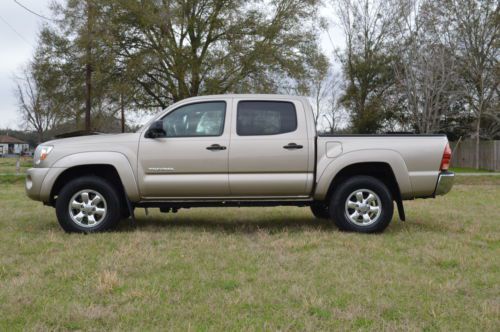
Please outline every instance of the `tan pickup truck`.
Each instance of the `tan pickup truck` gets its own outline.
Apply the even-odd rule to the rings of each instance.
[[[282,205],[310,207],[315,217],[333,220],[341,230],[370,233],[383,231],[392,220],[395,201],[400,219],[404,220],[403,200],[433,197],[447,193],[452,187],[454,176],[448,169],[451,154],[446,135],[317,135],[312,107],[305,97],[270,95],[218,95],[185,99],[167,108],[136,133],[79,137],[49,141],[37,147],[34,158],[34,167],[27,171],[26,190],[29,197],[55,207],[58,220],[64,230],[70,232],[93,232],[111,229],[122,218],[133,217],[135,207],[157,207],[163,212],[175,212],[182,208],[217,206],[277,206]]]

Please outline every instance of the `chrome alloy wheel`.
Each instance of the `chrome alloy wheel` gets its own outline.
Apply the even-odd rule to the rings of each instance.
[[[94,190],[89,189],[85,189],[78,192],[70,199],[68,208],[71,219],[78,225],[85,228],[90,228],[99,225],[105,218],[107,210],[107,204],[102,194]]]
[[[354,224],[360,226],[367,226],[375,223],[380,216],[382,211],[381,200],[379,196],[374,192],[368,189],[359,189],[351,193],[348,197],[345,203],[345,212],[348,219]]]

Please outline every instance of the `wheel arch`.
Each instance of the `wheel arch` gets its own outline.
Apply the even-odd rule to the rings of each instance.
[[[331,182],[326,195],[326,199],[330,198],[336,186],[351,177],[360,175],[371,176],[383,182],[387,186],[393,197],[395,199],[400,196],[400,190],[392,169],[388,163],[380,162],[365,162],[361,163],[358,163],[347,166],[340,170],[335,176]]]
[[[395,197],[400,197],[403,199],[408,199],[413,198],[413,194],[411,184],[407,167],[403,159],[397,152],[390,150],[363,150],[348,153],[336,158],[325,167],[318,179],[314,196],[315,200],[325,200],[329,198],[336,184],[349,176],[362,175],[366,175],[375,177],[386,183]]]
[[[44,200],[53,204],[54,198],[66,182],[74,178],[89,175],[99,176],[108,180],[122,192],[126,194],[129,199],[133,201],[139,200],[139,193],[134,173],[128,160],[122,153],[108,152],[79,153],[71,155],[58,160],[52,167],[51,176],[46,177],[42,185],[42,191],[46,196]]]

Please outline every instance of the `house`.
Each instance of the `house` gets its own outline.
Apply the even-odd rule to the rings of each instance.
[[[28,143],[18,139],[17,138],[6,135],[0,135],[0,156],[2,156],[12,154],[20,154],[29,151],[30,147]]]

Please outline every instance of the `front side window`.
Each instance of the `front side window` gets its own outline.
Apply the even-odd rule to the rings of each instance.
[[[237,134],[240,136],[265,135],[276,135],[295,131],[297,128],[297,117],[295,108],[293,104],[289,102],[267,101],[242,101],[238,103],[237,114]]]
[[[226,102],[201,102],[203,103],[198,103],[181,106],[165,116],[163,119],[163,126],[168,138],[169,137],[181,137],[218,136],[223,135],[226,105]]]

